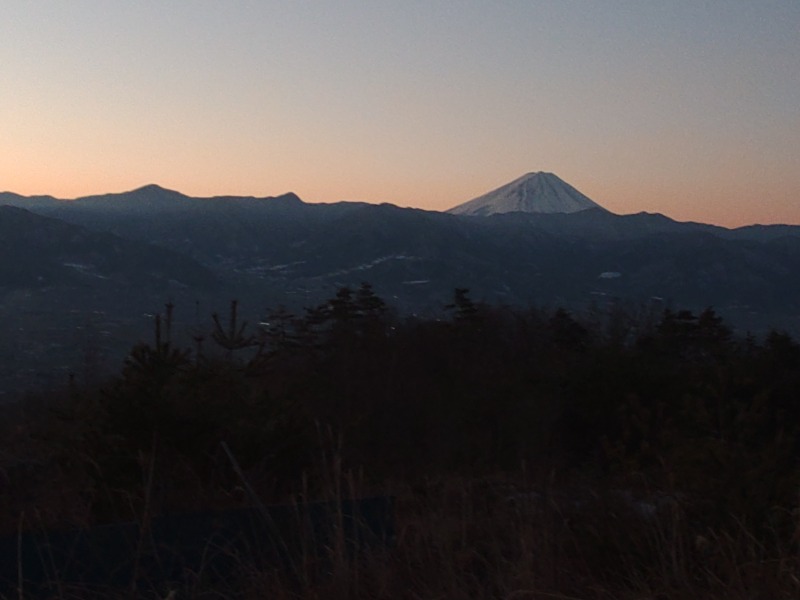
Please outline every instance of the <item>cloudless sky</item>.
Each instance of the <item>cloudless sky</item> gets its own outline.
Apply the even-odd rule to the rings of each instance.
[[[613,212],[658,211],[678,219],[733,225],[777,222],[800,223],[800,0],[634,0],[404,1],[4,0],[0,6],[0,190],[65,197],[129,190],[151,182],[197,196],[232,194],[265,196],[294,191],[307,201],[362,200],[441,210],[470,199],[530,171],[552,171]]]

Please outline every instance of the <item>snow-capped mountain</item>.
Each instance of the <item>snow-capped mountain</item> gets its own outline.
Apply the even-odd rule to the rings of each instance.
[[[598,204],[552,173],[542,172],[534,172],[523,176],[486,194],[452,208],[446,212],[454,214],[477,216],[486,216],[494,214],[514,212],[537,213],[573,213],[592,208],[601,208]]]

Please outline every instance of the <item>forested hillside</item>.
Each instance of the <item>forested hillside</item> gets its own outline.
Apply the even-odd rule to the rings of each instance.
[[[357,289],[341,288],[333,298],[298,315],[277,307],[259,324],[241,322],[234,301],[229,314],[212,316],[207,331],[194,332],[194,347],[180,348],[172,344],[173,305],[157,321],[152,342],[134,347],[119,374],[97,390],[75,380],[69,388],[30,399],[22,406],[8,408],[3,420],[2,527],[13,533],[23,512],[31,527],[97,523],[138,517],[145,510],[161,513],[240,505],[249,501],[220,446],[225,441],[263,501],[282,501],[294,496],[323,497],[346,480],[351,493],[398,493],[410,515],[430,515],[429,510],[459,511],[468,497],[478,520],[521,510],[519,502],[545,502],[549,523],[572,514],[559,528],[567,546],[546,562],[554,568],[581,569],[584,588],[573,589],[558,577],[549,581],[551,592],[586,594],[591,585],[630,591],[633,576],[724,596],[719,578],[745,560],[778,591],[793,590],[789,573],[797,573],[797,515],[800,484],[800,346],[789,336],[775,331],[762,339],[735,337],[712,309],[634,314],[621,310],[579,319],[562,310],[514,310],[473,303],[467,290],[456,289],[447,320],[400,319],[366,284]],[[522,568],[489,541],[461,539],[460,546],[493,573]],[[680,552],[680,572],[655,574],[671,551]],[[624,520],[623,507],[653,520]],[[410,552],[411,538],[399,541],[399,552]],[[453,481],[462,486],[452,501]],[[707,547],[719,543],[719,557]]]

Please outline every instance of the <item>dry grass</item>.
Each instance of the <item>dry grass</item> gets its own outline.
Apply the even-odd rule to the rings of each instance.
[[[280,570],[251,564],[244,556],[234,584],[213,586],[203,583],[202,573],[176,589],[161,586],[162,597],[242,599],[269,598],[303,600],[343,599],[364,600],[396,599],[615,600],[729,599],[734,600],[800,598],[800,558],[795,547],[782,547],[755,538],[743,524],[729,531],[714,532],[691,520],[687,507],[678,502],[669,503],[652,516],[642,516],[627,496],[580,487],[552,489],[545,483],[531,483],[522,475],[495,481],[455,478],[432,480],[413,486],[398,484],[391,487],[396,499],[396,538],[393,544],[359,556],[346,551],[346,539],[334,538],[324,558],[305,556],[293,568]],[[333,497],[358,496],[360,482],[356,475],[342,474],[334,459],[327,484]],[[99,593],[101,597],[153,598],[153,592],[132,591]],[[85,597],[88,591],[60,586],[59,598]]]
[[[512,486],[454,479],[400,492],[397,504],[397,539],[393,547],[361,559],[344,556],[332,548],[331,569],[322,577],[308,577],[300,583],[280,573],[259,573],[248,579],[241,591],[244,598],[341,599],[541,599],[581,600],[775,599],[800,597],[800,562],[796,551],[767,547],[744,529],[726,533],[700,532],[677,503],[646,519],[618,495],[586,494],[582,499],[559,493],[525,493]]]
[[[510,600],[675,600],[691,599],[772,600],[800,598],[800,550],[796,542],[753,533],[756,529],[739,521],[724,530],[714,530],[695,516],[690,501],[674,498],[662,503],[654,514],[644,516],[630,497],[595,481],[591,485],[520,473],[489,478],[448,476],[409,483],[366,484],[363,475],[343,470],[340,440],[326,433],[329,452],[321,457],[320,482],[301,481],[296,501],[358,497],[380,492],[395,496],[396,537],[391,544],[358,555],[347,551],[347,540],[335,536],[324,557],[305,555],[289,569],[264,568],[243,557],[234,583],[213,586],[204,581],[202,570],[178,587],[158,586],[162,598],[193,599],[379,600],[384,599],[423,600],[497,599]],[[64,515],[71,515],[73,524],[80,524],[89,512],[79,486],[62,476],[63,487],[42,484],[42,473],[26,473],[19,481],[29,481],[35,497],[27,505],[25,522],[34,529],[44,529]],[[142,493],[146,519],[151,507],[154,462],[143,461]],[[2,520],[20,529],[20,490],[10,490],[18,502],[7,504]],[[153,592],[133,589],[101,592],[93,597],[124,598],[154,598]],[[193,496],[193,502],[212,506],[221,491],[210,486]],[[54,598],[89,598],[89,590],[61,586]],[[241,474],[240,487],[258,481],[258,473]],[[256,484],[243,498],[249,505],[262,486]],[[24,589],[12,598],[29,598]],[[311,488],[324,491],[315,498]]]

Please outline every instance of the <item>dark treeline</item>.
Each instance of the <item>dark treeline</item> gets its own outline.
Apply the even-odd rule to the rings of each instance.
[[[556,481],[576,478],[616,488],[686,497],[702,524],[717,527],[732,519],[791,539],[800,484],[797,460],[800,444],[800,347],[789,336],[775,331],[762,339],[735,337],[714,310],[637,315],[621,310],[580,318],[561,310],[495,308],[471,301],[467,290],[456,290],[445,319],[399,319],[366,283],[356,290],[344,288],[325,303],[296,315],[278,307],[258,325],[241,322],[234,302],[228,315],[214,315],[207,332],[196,332],[192,349],[172,344],[172,306],[157,320],[154,340],[134,347],[117,377],[100,389],[86,389],[74,382],[66,392],[31,400],[7,414],[3,501],[4,526],[14,527],[20,511],[35,512],[47,523],[67,519],[95,522],[129,517],[147,509],[165,511],[234,504],[248,500],[221,444],[225,442],[262,498],[278,500],[293,492],[318,493],[332,470],[360,472],[364,488],[449,475],[480,477],[524,468]]]

